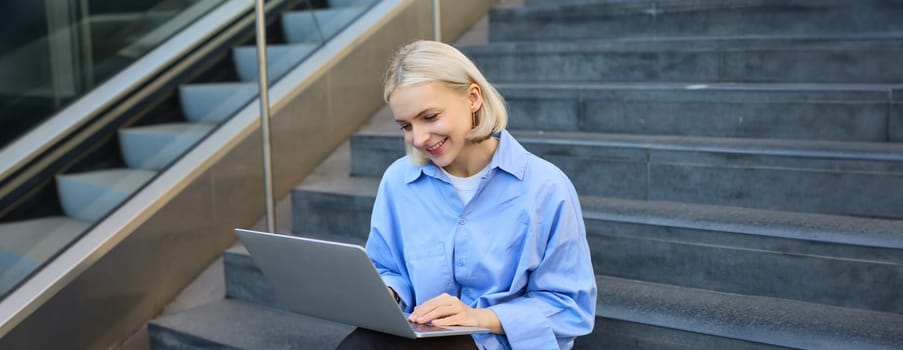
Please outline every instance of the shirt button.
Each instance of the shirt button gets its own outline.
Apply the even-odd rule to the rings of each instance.
[[[463,267],[464,265],[464,264],[463,260],[460,259],[456,261],[458,262],[456,263],[458,267]]]
[[[463,225],[467,222],[466,221],[462,216],[461,218],[459,218],[458,223],[459,225]]]

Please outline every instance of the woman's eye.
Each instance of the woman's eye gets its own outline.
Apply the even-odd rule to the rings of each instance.
[[[410,131],[411,129],[411,125],[409,124],[404,124],[400,126],[401,129],[405,131]]]
[[[424,116],[425,121],[426,120],[430,120],[434,119],[439,115],[437,114],[431,114]]]

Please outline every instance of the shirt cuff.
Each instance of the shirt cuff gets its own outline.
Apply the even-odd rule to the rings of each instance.
[[[546,318],[536,308],[531,306],[530,303],[517,303],[525,299],[516,300],[509,302],[499,304],[489,307],[497,316],[512,349],[558,349],[559,345],[556,337]]]

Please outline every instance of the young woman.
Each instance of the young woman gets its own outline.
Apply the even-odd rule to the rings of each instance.
[[[410,315],[411,322],[444,326],[479,326],[492,330],[487,334],[414,341],[359,329],[346,338],[341,347],[356,348],[368,343],[373,348],[434,348],[527,349],[570,349],[576,337],[591,332],[595,318],[596,285],[579,202],[574,187],[565,174],[553,165],[526,151],[506,130],[507,114],[503,99],[469,59],[453,47],[438,42],[418,41],[399,49],[386,75],[384,96],[404,134],[408,155],[392,163],[383,175],[372,213],[371,230],[366,249],[392,294]]]

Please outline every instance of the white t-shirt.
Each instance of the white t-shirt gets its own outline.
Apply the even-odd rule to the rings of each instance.
[[[466,177],[458,177],[450,174],[443,168],[439,167],[448,177],[450,182],[454,187],[462,202],[466,205],[473,197],[475,195],[481,181],[488,171],[489,167],[488,164],[484,168],[472,176]]]

